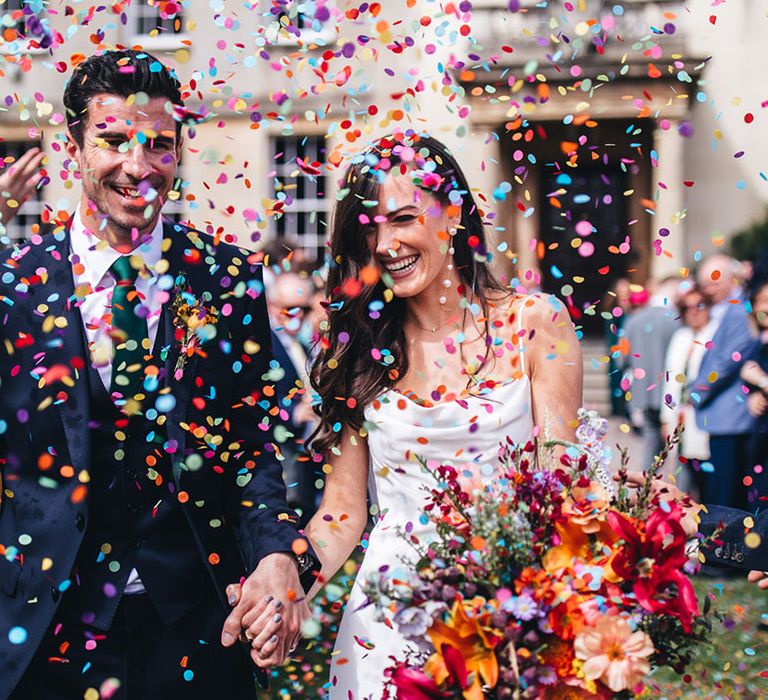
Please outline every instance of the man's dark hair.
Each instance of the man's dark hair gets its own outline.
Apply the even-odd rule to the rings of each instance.
[[[77,66],[65,89],[63,97],[69,132],[79,146],[83,145],[84,126],[87,122],[89,101],[96,94],[110,94],[126,98],[139,92],[147,94],[150,98],[165,97],[173,104],[184,107],[180,89],[181,85],[172,70],[146,51],[128,50],[117,50],[91,56]],[[180,137],[182,121],[176,120],[176,139]]]

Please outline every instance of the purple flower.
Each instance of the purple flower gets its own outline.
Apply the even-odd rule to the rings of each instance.
[[[510,597],[502,606],[504,610],[512,614],[516,619],[524,621],[530,621],[539,614],[539,609],[537,604],[529,594],[523,593],[522,595]]]
[[[399,610],[394,617],[394,621],[397,626],[400,633],[407,638],[421,638],[425,636],[433,621],[432,617],[423,609],[418,607],[410,607]]]

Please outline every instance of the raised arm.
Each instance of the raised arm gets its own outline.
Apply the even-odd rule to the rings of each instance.
[[[522,302],[523,326],[526,330],[524,358],[526,370],[530,376],[534,424],[541,434],[551,439],[573,441],[578,423],[577,412],[582,404],[583,380],[583,362],[581,348],[570,317],[565,306],[553,295],[532,295]]]
[[[368,449],[366,440],[346,428],[339,446],[339,455],[330,460],[322,501],[317,512],[308,524],[305,531],[321,564],[320,576],[308,595],[312,597],[324,583],[331,579],[346,561],[359,541],[367,520],[367,501]]]

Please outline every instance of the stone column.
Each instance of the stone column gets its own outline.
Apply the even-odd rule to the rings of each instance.
[[[683,154],[685,139],[678,133],[679,119],[668,119],[669,128],[665,129],[658,126],[654,132],[654,147],[658,161],[652,163],[652,195],[656,203],[656,213],[651,222],[650,274],[657,279],[675,273],[680,268],[688,265],[686,254],[684,216]],[[659,234],[660,229],[666,229],[669,233],[665,237]],[[657,241],[661,241],[661,254],[659,254],[659,245]]]

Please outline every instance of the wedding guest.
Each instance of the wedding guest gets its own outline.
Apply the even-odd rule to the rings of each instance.
[[[5,233],[5,227],[16,214],[21,206],[30,198],[35,189],[47,174],[41,168],[46,156],[40,147],[36,146],[29,149],[15,162],[8,162],[0,159],[0,234]]]
[[[277,397],[290,433],[281,445],[283,455],[284,475],[288,488],[289,504],[301,510],[301,525],[305,524],[314,513],[317,505],[317,492],[310,462],[304,455],[304,442],[316,425],[316,418],[311,407],[311,395],[308,368],[308,355],[299,337],[306,325],[306,318],[312,307],[315,291],[312,280],[290,271],[284,271],[275,275],[267,290],[268,309],[274,337],[278,341],[273,345],[275,358],[279,363],[284,376],[276,384]]]
[[[743,265],[735,259],[723,254],[714,254],[705,259],[697,271],[696,279],[700,288],[711,302],[710,317],[716,331],[732,301],[741,298],[741,286],[744,280],[745,271]]]
[[[629,280],[625,278],[618,278],[614,284],[612,289],[607,293],[603,301],[603,310],[610,315],[610,319],[604,317],[604,331],[609,361],[608,368],[610,389],[611,415],[626,417],[626,409],[624,393],[621,387],[622,378],[619,343],[622,329],[632,308],[630,300],[631,288]]]
[[[741,367],[740,378],[748,385],[747,410],[756,421],[749,437],[749,455],[742,479],[747,487],[747,501],[750,507],[765,507],[768,502],[768,433],[768,258],[755,263],[754,272],[747,285],[747,290],[751,311],[748,318],[750,330],[755,342],[754,350]]]
[[[714,324],[710,322],[709,313],[710,304],[698,286],[694,285],[683,292],[678,301],[677,306],[684,325],[676,330],[671,339],[666,354],[660,418],[661,422],[661,435],[664,439],[679,426],[684,427],[677,453],[684,467],[677,485],[700,499],[703,493],[703,478],[701,472],[701,463],[709,459],[709,435],[696,425],[695,410],[690,401],[689,387],[697,376],[706,347],[714,332]]]
[[[624,326],[624,337],[628,344],[628,353],[625,358],[625,376],[631,381],[628,405],[633,424],[640,429],[643,445],[643,465],[650,466],[662,447],[660,411],[666,354],[670,339],[679,326],[673,300],[677,292],[678,282],[677,278],[667,278],[654,287],[654,292],[646,306],[630,315]]]
[[[730,291],[722,292],[726,285],[719,284],[720,276],[716,273],[728,263],[732,280],[736,277],[731,258],[717,256],[714,261],[723,258],[712,274],[718,283],[701,288],[719,290],[720,303],[726,302],[727,307],[719,322],[714,318],[716,330],[702,359],[699,372],[690,389],[689,396],[695,410],[697,426],[709,434],[710,460],[704,475],[704,502],[732,507],[743,507],[745,503],[745,491],[740,480],[750,458],[750,436],[757,421],[748,409],[746,388],[740,373],[743,365],[757,349],[758,345],[751,330],[743,292],[727,286]],[[708,261],[711,270],[712,257]]]

